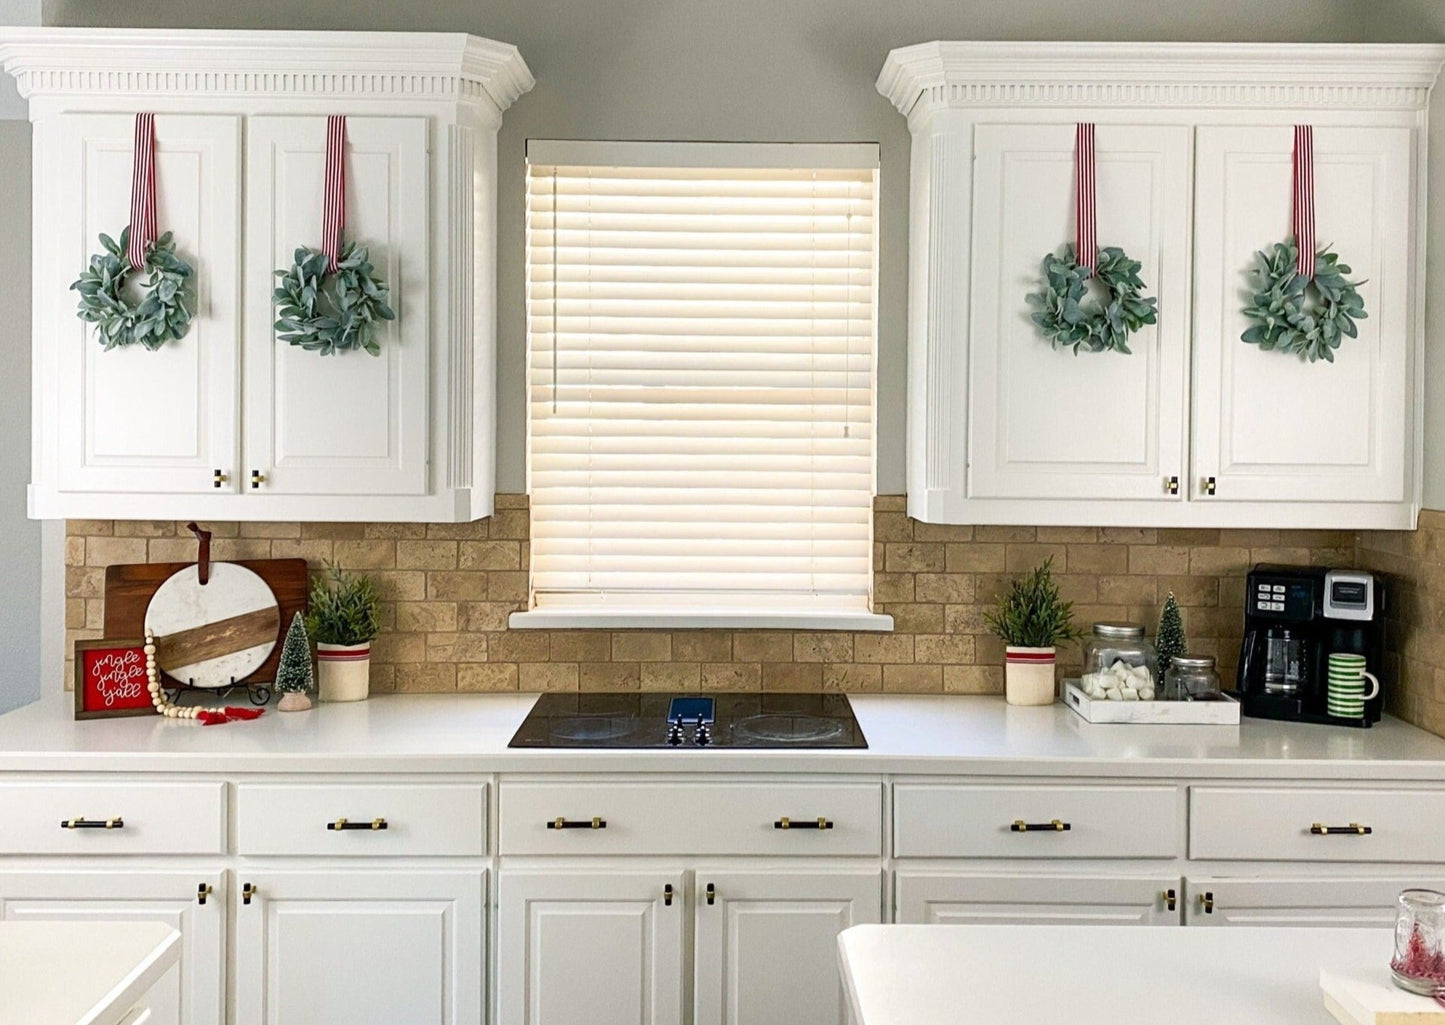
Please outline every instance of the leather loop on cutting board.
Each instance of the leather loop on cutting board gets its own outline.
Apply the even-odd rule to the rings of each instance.
[[[198,549],[197,566],[199,583],[204,586],[208,583],[210,575],[210,544],[212,532],[200,529],[196,522],[187,523],[187,529],[194,534],[198,542]]]

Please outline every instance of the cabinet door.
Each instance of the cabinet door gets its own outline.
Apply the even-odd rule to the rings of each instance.
[[[407,1022],[416,1025],[472,1025],[482,1019],[484,983],[484,875],[479,872],[433,872],[395,869],[382,873],[339,871],[311,872],[239,872],[237,879],[236,1021],[254,1025],[347,1025]],[[245,903],[246,883],[254,887],[249,904]]]
[[[1198,130],[1196,187],[1194,489],[1198,495],[1209,476],[1217,481],[1211,501],[1252,500],[1389,502],[1407,499],[1413,396],[1410,367],[1413,342],[1413,143],[1411,129],[1320,126],[1313,131],[1317,233],[1351,267],[1367,309],[1356,339],[1344,339],[1332,362],[1308,363],[1286,353],[1264,351],[1240,339],[1249,323],[1240,312],[1248,297],[1254,254],[1290,236],[1293,128],[1281,127],[1203,127]]]
[[[1183,891],[1179,877],[1109,876],[1037,876],[962,874],[901,869],[896,874],[896,921],[910,924],[1179,925]]]
[[[276,271],[291,268],[297,247],[321,247],[326,128],[325,117],[258,116],[247,119],[246,237],[247,247],[245,454],[246,488],[255,470],[265,477],[257,493],[336,495],[415,495],[427,491],[429,337],[427,124],[422,117],[348,117],[347,125],[345,239],[367,246],[371,262],[388,285],[397,320],[380,325],[380,357],[359,350],[325,357],[277,340],[272,292]]]
[[[1402,889],[1420,886],[1440,887],[1445,881],[1438,871],[1431,877],[1379,878],[1252,880],[1215,877],[1191,877],[1186,880],[1185,916],[1187,924],[1204,926],[1349,927],[1388,929],[1394,925],[1396,898]]]
[[[1074,124],[980,125],[976,130],[972,303],[970,317],[970,498],[1181,499],[1170,495],[1166,478],[1184,475],[1189,258],[1190,134],[1186,126],[1098,125],[1096,132],[1099,245],[1119,246],[1140,263],[1147,294],[1158,298],[1158,323],[1130,336],[1131,355],[1054,350],[1031,320],[1026,295],[1038,289],[1041,259],[1073,239]]]
[[[196,270],[192,321],[186,336],[151,352],[138,345],[104,351],[92,327],[75,317],[77,294],[68,287],[100,247],[101,232],[117,240],[129,221],[134,119],[122,114],[67,114],[37,126],[37,145],[58,155],[52,180],[36,182],[36,200],[46,204],[48,222],[37,227],[36,251],[47,307],[37,314],[35,359],[52,367],[38,378],[53,382],[54,392],[36,395],[36,421],[55,423],[55,488],[71,492],[214,493],[213,474],[217,468],[231,479],[223,490],[236,489],[239,313],[240,120],[230,116],[159,114],[155,119],[158,227],[174,234],[178,254]]]
[[[181,961],[164,975],[149,992],[146,1004],[152,1011],[151,1025],[220,1025],[224,1020],[224,939],[226,924],[226,897],[220,872],[115,872],[93,871],[0,871],[0,921],[160,921],[178,930],[183,936]],[[198,887],[204,884],[212,888],[203,906],[198,899]]]
[[[683,1019],[683,948],[686,911],[681,873],[666,871],[502,870],[499,877],[497,1020],[512,1025],[679,1025]]]
[[[695,878],[695,1025],[845,1025],[849,1020],[848,1003],[838,969],[837,934],[854,925],[879,922],[882,878],[878,872],[853,872],[837,870],[734,871],[699,868]]]

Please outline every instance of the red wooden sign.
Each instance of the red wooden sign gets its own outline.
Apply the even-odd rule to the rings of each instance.
[[[149,692],[143,640],[82,640],[75,643],[75,719],[153,714],[154,709]]]

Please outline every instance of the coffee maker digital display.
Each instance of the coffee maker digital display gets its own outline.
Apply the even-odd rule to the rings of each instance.
[[[1383,675],[1384,584],[1379,578],[1361,571],[1305,567],[1258,565],[1247,576],[1244,637],[1238,666],[1237,689],[1243,715],[1262,718],[1367,727],[1379,720],[1384,704],[1382,693],[1365,701],[1361,718],[1331,715],[1329,695],[1330,653],[1363,654],[1368,672],[1380,678],[1382,688],[1388,684]]]

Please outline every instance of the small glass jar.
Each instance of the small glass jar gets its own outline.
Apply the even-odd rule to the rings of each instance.
[[[1211,656],[1199,656],[1179,655],[1173,657],[1164,675],[1162,698],[1168,701],[1212,701],[1221,699],[1221,684],[1216,668],[1216,659]]]
[[[1159,683],[1157,651],[1146,638],[1144,628],[1136,624],[1120,623],[1095,623],[1092,636],[1084,646],[1084,667],[1079,686],[1092,698],[1103,697],[1112,700],[1154,700]]]
[[[1416,994],[1431,995],[1445,986],[1445,893],[1427,889],[1407,889],[1398,896],[1394,956],[1390,963],[1395,984]]]

